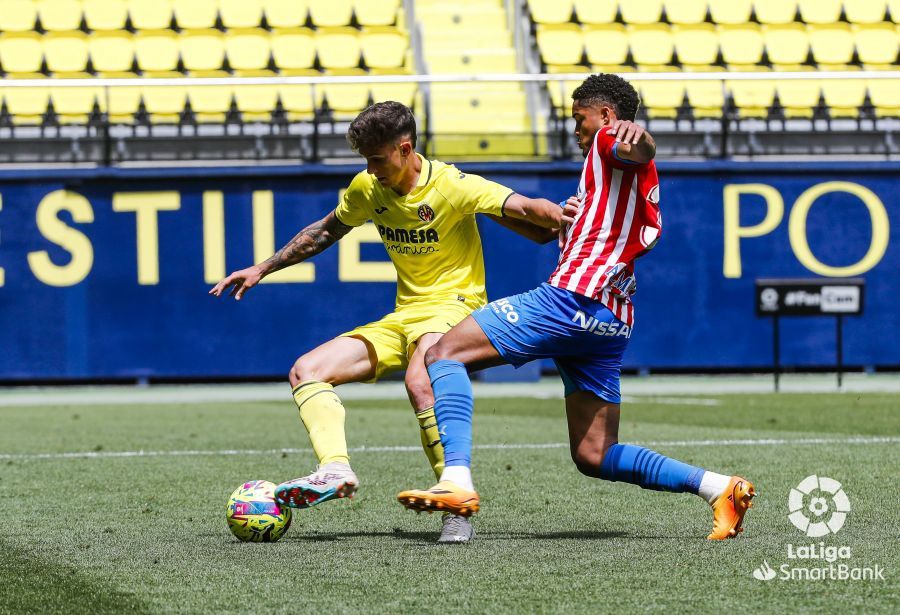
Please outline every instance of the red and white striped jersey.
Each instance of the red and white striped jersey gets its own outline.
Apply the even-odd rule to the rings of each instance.
[[[633,327],[634,317],[631,297],[637,288],[633,261],[653,247],[660,236],[662,224],[659,206],[658,178],[654,162],[640,164],[621,159],[616,154],[617,143],[614,136],[607,134],[607,128],[602,128],[596,135],[589,154],[585,160],[577,195],[583,204],[567,232],[557,267],[549,279],[549,284],[598,300],[608,307],[614,315],[628,325]]]

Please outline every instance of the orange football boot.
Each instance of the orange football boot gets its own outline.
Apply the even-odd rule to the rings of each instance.
[[[479,511],[479,497],[477,492],[467,490],[450,481],[442,481],[427,490],[409,490],[398,493],[397,500],[408,509],[419,511],[436,512],[447,512],[465,517],[468,517]]]
[[[738,533],[743,531],[742,524],[744,516],[747,510],[752,507],[752,499],[756,494],[753,484],[739,476],[732,476],[728,486],[712,505],[714,515],[713,524],[713,531],[706,537],[711,540],[723,540],[736,537]]]

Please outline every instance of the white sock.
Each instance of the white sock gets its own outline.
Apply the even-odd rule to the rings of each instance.
[[[709,471],[705,471],[700,484],[698,492],[699,496],[704,498],[711,505],[725,490],[728,486],[731,477],[713,472]]]
[[[450,481],[467,490],[474,491],[470,467],[464,466],[446,466],[443,470],[441,476],[440,481]]]

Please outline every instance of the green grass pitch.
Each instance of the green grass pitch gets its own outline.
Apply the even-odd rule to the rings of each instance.
[[[753,480],[760,494],[739,539],[715,544],[704,540],[712,525],[709,507],[696,496],[653,492],[581,477],[570,462],[561,400],[479,399],[476,406],[474,470],[483,510],[475,517],[478,539],[470,545],[434,545],[441,519],[404,510],[394,498],[402,488],[430,486],[433,479],[418,444],[418,428],[405,402],[348,401],[347,434],[362,490],[354,500],[331,502],[295,515],[293,526],[278,544],[239,544],[225,528],[224,505],[232,489],[249,479],[285,480],[309,472],[316,462],[289,396],[283,403],[89,406],[0,408],[0,613],[204,612],[259,613],[286,612],[579,613],[651,611],[688,612],[900,612],[900,499],[897,483],[900,460],[900,397],[893,395],[782,395],[708,396],[710,406],[648,399],[624,405],[621,441],[643,443],[678,459]],[[840,480],[853,508],[839,534],[809,540],[788,521],[788,490],[811,473]],[[762,564],[811,567],[827,562],[787,560],[787,546],[822,543],[852,548],[851,566],[881,566],[885,581],[756,580],[751,572]]]

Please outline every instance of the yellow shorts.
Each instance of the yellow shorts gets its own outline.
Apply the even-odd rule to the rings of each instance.
[[[427,333],[445,333],[471,313],[474,309],[462,302],[405,307],[388,314],[379,320],[356,328],[341,335],[365,338],[373,347],[377,358],[376,372],[372,382],[385,375],[406,368],[420,338]]]

